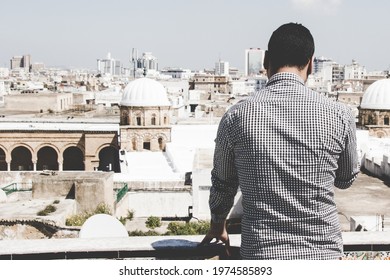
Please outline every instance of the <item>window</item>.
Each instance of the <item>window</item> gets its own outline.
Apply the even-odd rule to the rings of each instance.
[[[384,119],[384,125],[390,125],[390,123],[389,116],[385,116]]]
[[[151,120],[151,125],[156,125],[156,116],[157,115],[153,114]]]
[[[137,116],[136,119],[137,126],[141,126],[141,117]]]

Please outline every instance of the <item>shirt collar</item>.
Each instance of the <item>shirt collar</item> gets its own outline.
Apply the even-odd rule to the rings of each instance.
[[[304,80],[299,76],[296,74],[288,72],[281,72],[274,74],[268,81],[266,85],[267,86],[269,86],[275,83],[278,83],[284,81],[290,81],[302,84],[303,85],[305,84]]]

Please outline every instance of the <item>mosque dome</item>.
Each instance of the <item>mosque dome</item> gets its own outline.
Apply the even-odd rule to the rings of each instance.
[[[121,101],[121,105],[126,106],[170,106],[166,91],[162,84],[154,80],[147,78],[140,78],[131,82],[125,87],[123,96]]]
[[[360,107],[363,109],[386,110],[390,110],[390,79],[383,79],[375,82],[367,88],[366,92],[364,93],[362,101]]]

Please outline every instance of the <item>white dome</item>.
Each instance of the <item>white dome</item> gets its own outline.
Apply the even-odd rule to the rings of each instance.
[[[384,79],[382,80],[378,80],[368,87],[366,91],[363,96],[360,108],[364,109],[389,110],[390,110],[390,79]]]
[[[121,105],[126,106],[170,106],[166,91],[162,84],[154,80],[147,78],[140,78],[129,83],[124,90],[124,93],[121,101]]]
[[[128,237],[128,233],[125,227],[119,220],[112,216],[107,214],[97,214],[88,218],[82,226],[79,233],[79,238],[95,238],[116,237]]]

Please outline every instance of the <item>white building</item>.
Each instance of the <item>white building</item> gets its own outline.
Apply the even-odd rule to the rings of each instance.
[[[219,61],[215,63],[215,75],[224,76],[229,76],[229,62],[219,60]]]
[[[162,75],[166,75],[174,79],[181,79],[185,80],[190,79],[193,75],[190,69],[174,68],[167,68],[160,71]]]
[[[120,87],[118,86],[114,86],[105,90],[96,92],[94,93],[95,97],[95,104],[102,104],[107,107],[110,107],[116,104],[117,105],[119,104],[122,98],[123,93]]]
[[[9,76],[9,69],[7,68],[0,68],[0,78],[8,78]]]
[[[104,59],[97,59],[97,69],[100,74],[109,74],[113,76],[116,75],[121,75],[121,65],[120,61],[115,59],[111,57],[111,53],[108,53],[106,58]]]
[[[261,50],[260,48],[251,48],[245,50],[245,76],[249,76],[258,75],[264,70],[264,66],[263,64],[264,62],[265,50]]]
[[[323,56],[319,57],[315,57],[313,61],[313,74],[320,73],[321,73],[325,65],[330,65],[334,62],[332,60]]]
[[[345,65],[344,70],[344,79],[347,80],[352,80],[363,79],[367,72],[364,66],[361,66],[357,61],[353,60],[352,59],[352,64],[348,65]]]
[[[154,56],[153,56],[151,52],[144,52],[142,57],[137,59],[137,68],[139,69],[143,69],[147,72],[152,70],[153,71],[158,71],[158,59]]]

